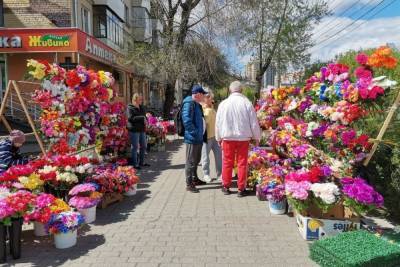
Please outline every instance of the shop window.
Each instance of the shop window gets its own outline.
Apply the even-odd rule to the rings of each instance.
[[[87,33],[90,34],[90,11],[83,7],[81,9],[82,26],[82,30]]]

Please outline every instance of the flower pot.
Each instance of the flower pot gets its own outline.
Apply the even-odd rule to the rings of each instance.
[[[287,203],[286,199],[281,200],[283,201],[279,201],[269,200],[268,204],[269,206],[270,213],[276,215],[280,215],[285,214],[286,210],[286,207]]]
[[[12,220],[12,223],[10,227],[9,225],[9,234],[10,250],[11,254],[13,257],[13,259],[19,259],[21,256],[21,238],[23,219],[21,218],[17,218]]]
[[[73,230],[75,231],[69,231],[66,233],[59,233],[54,235],[54,237],[55,247],[59,249],[64,249],[69,248],[77,244],[77,230]]]
[[[78,213],[79,212],[83,215],[85,219],[85,223],[91,223],[95,221],[96,219],[96,206],[92,206],[94,207],[83,209],[78,209]]]
[[[257,184],[256,187],[256,196],[259,201],[265,201],[267,200],[266,196],[263,192],[261,186]]]
[[[34,225],[34,235],[38,237],[47,236],[48,234],[45,229],[45,225],[43,223],[37,222],[35,220]]]
[[[132,196],[136,195],[137,191],[137,184],[134,184],[128,191],[123,194],[126,196]]]
[[[5,263],[7,259],[7,251],[6,247],[7,233],[7,228],[5,225],[1,224],[0,225],[0,263]]]

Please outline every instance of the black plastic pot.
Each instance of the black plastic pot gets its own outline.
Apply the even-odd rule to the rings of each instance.
[[[6,244],[7,236],[7,226],[0,224],[0,263],[5,263],[7,259],[7,248]]]
[[[11,254],[13,257],[13,259],[19,259],[21,256],[21,239],[22,229],[23,219],[21,218],[17,218],[12,220],[12,224],[9,228],[9,232],[10,250]]]

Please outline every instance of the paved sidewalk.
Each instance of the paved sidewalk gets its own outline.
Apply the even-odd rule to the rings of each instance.
[[[168,152],[150,154],[151,169],[144,171],[140,174],[142,179],[137,196],[126,198],[123,202],[111,206],[104,210],[98,210],[98,218],[95,224],[81,228],[77,246],[64,250],[58,250],[53,247],[51,238],[34,238],[32,230],[24,231],[23,255],[19,261],[10,261],[11,265],[22,266],[122,266],[295,266],[317,266],[308,259],[308,243],[301,238],[296,227],[294,219],[286,216],[273,216],[269,214],[266,203],[258,201],[254,195],[239,199],[236,195],[224,196],[217,183],[201,187],[199,195],[185,192],[184,165],[184,146],[176,141],[168,146]]]

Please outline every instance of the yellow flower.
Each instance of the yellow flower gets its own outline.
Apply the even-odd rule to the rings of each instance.
[[[54,204],[50,206],[50,210],[57,213],[70,210],[70,208],[67,203],[62,200],[57,198]]]
[[[40,178],[40,176],[35,173],[34,173],[29,176],[30,177],[23,176],[19,178],[19,180],[23,185],[26,189],[33,190],[37,189],[39,187],[43,186],[44,182]]]

